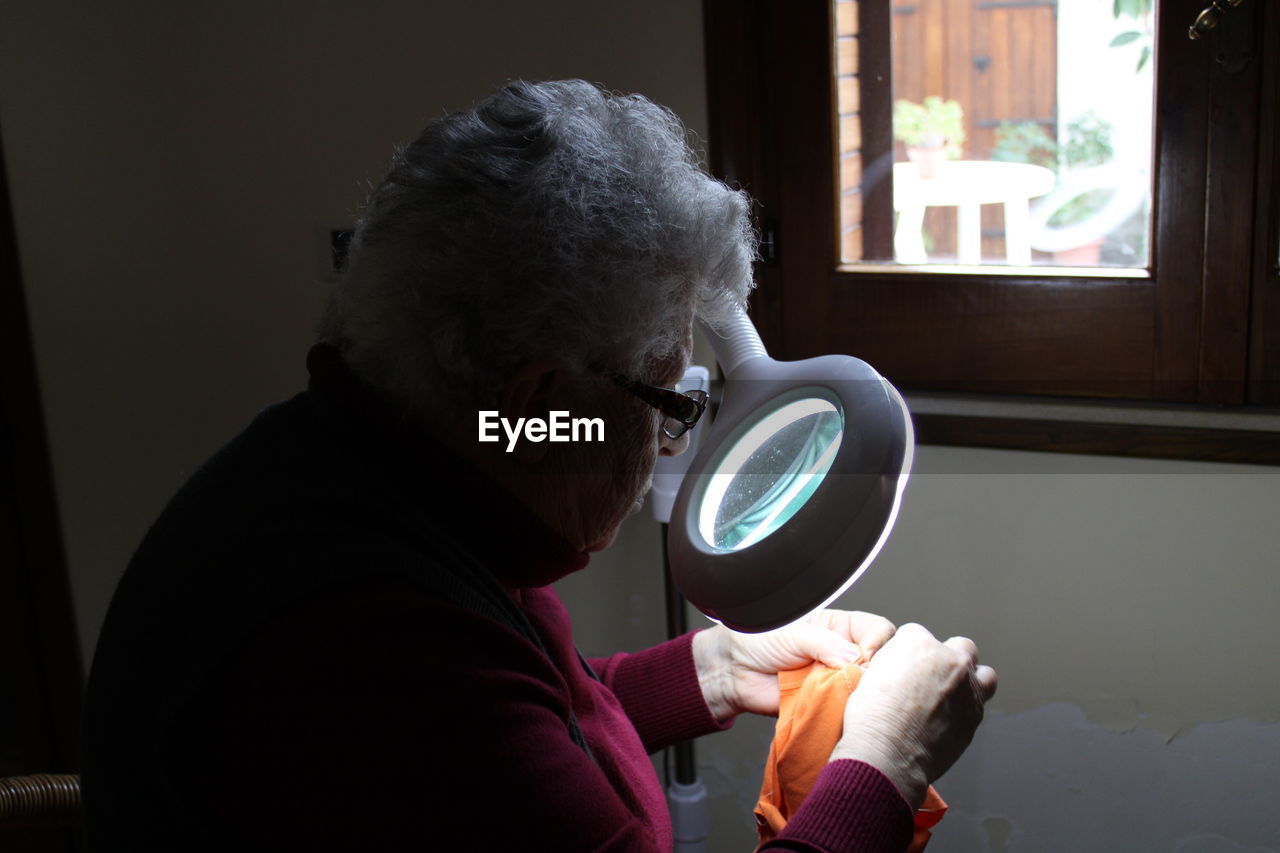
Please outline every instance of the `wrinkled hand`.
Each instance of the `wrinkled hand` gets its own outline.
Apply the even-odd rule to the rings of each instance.
[[[978,649],[971,640],[958,636],[941,643],[919,624],[904,624],[867,667],[857,688],[847,700],[842,737],[832,754],[832,759],[853,758],[872,764],[894,782],[913,809],[920,806],[929,784],[945,773],[968,746],[983,716],[983,704],[996,692],[997,676],[991,667],[978,665]]]
[[[777,672],[802,667],[816,660],[838,668],[851,661],[865,662],[894,636],[895,626],[883,617],[856,611],[822,610],[786,627],[759,634],[742,634],[717,625],[694,636],[693,653],[702,692],[714,716],[722,721],[742,712],[776,716],[780,705]]]

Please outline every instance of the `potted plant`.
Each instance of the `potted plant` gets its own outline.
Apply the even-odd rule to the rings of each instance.
[[[921,105],[905,99],[896,100],[894,107],[893,121],[894,137],[906,146],[908,158],[915,163],[922,179],[935,178],[942,163],[947,158],[958,158],[965,138],[963,109],[957,101],[929,95]]]
[[[1067,124],[1067,138],[1061,147],[1060,154],[1065,173],[1069,174],[1074,170],[1084,174],[1109,162],[1114,155],[1112,140],[1113,126],[1090,110]],[[1050,227],[1065,228],[1090,220],[1115,196],[1115,187],[1094,187],[1083,191],[1066,200],[1053,214],[1047,223]],[[1095,266],[1099,263],[1105,235],[1099,235],[1094,239],[1076,247],[1054,252],[1055,263],[1073,266]]]
[[[1048,168],[1056,173],[1058,169],[1059,149],[1057,141],[1036,121],[1002,122],[995,131],[995,143],[990,154],[990,159],[996,161],[1028,163]]]
[[[1112,125],[1099,117],[1094,111],[1088,111],[1067,124],[1067,139],[1062,150],[1062,157],[1067,168],[1100,166],[1111,160],[1114,155],[1114,149],[1111,141],[1114,130]]]

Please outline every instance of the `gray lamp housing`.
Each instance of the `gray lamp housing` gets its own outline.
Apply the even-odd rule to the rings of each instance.
[[[733,327],[720,335],[706,327],[725,375],[724,397],[712,426],[681,485],[672,511],[668,550],[673,578],[685,597],[704,614],[738,631],[759,632],[778,628],[830,603],[865,571],[885,541],[896,516],[915,448],[910,416],[899,393],[865,362],[849,356],[833,355],[793,362],[779,362],[768,357],[750,320],[742,313]],[[772,531],[729,547],[709,533],[707,500],[722,501],[726,485],[749,464],[752,478],[801,480],[786,473],[795,456],[754,439],[766,418],[799,401],[795,409],[829,408],[842,417],[840,435],[826,443],[821,472],[811,476]],[[739,449],[744,439],[757,450],[745,464]]]

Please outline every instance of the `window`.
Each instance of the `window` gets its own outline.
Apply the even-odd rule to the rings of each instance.
[[[890,4],[892,113],[890,129],[873,113],[864,134],[858,61],[858,0],[835,0],[834,11],[837,137],[839,156],[841,260],[846,263],[878,258],[919,265],[943,263],[1148,268],[1149,256],[1154,96],[1152,50],[1154,11],[1152,0],[1077,0],[1058,8],[1052,0],[912,0]],[[863,178],[877,201],[866,213],[887,219],[896,213],[892,246],[862,245]]]
[[[713,170],[757,197],[766,254],[752,311],[772,354],[785,360],[843,351],[864,358],[907,392],[1109,401],[1118,405],[1222,407],[1247,414],[1280,404],[1280,279],[1277,275],[1277,10],[1274,4],[1245,0],[1209,38],[1193,41],[1186,34],[1201,5],[1185,0],[1156,0],[1133,15],[1116,16],[1112,0],[1071,0],[1075,8],[1101,2],[1103,15],[1083,20],[1049,0],[870,0],[798,3],[705,1]],[[929,96],[961,102],[971,145],[961,159],[1010,163],[995,152],[1002,129],[1027,163],[1036,164],[1035,139],[1051,141],[1059,171],[1072,133],[1116,124],[1115,110],[1143,113],[1110,146],[1141,154],[1150,171],[1124,188],[1113,179],[1108,197],[1079,200],[1104,209],[1121,190],[1130,195],[1104,231],[1111,254],[1086,261],[1054,257],[1052,217],[1033,205],[1059,188],[1027,179],[1053,170],[1045,160],[1009,182],[1040,217],[1029,223],[1002,201],[965,212],[958,205],[903,203],[904,146],[894,139],[894,99],[919,103]],[[917,420],[924,437],[964,443],[1280,462],[1280,436],[1257,430],[1122,428],[1081,421],[1070,431],[1014,418],[938,418]],[[1116,96],[1071,83],[1082,64],[1128,56],[1130,84],[1145,77],[1151,110],[1115,107]],[[1090,45],[1068,34],[1099,29],[1099,20],[1115,28]]]

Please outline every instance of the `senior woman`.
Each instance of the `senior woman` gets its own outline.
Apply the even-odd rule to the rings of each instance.
[[[738,713],[776,714],[779,670],[872,656],[861,686],[846,707],[844,734],[809,798],[769,850],[901,850],[911,837],[911,810],[968,743],[996,680],[967,639],[939,642],[918,626],[894,627],[878,616],[831,611],[765,636],[739,635],[716,626],[637,653],[587,661],[574,648],[568,616],[549,584],[587,565],[590,553],[607,547],[648,488],[656,456],[681,452],[700,409],[667,392],[689,363],[694,317],[715,323],[743,305],[754,251],[747,199],[702,172],[674,115],[638,96],[614,96],[580,81],[511,84],[475,107],[434,122],[396,157],[361,218],[344,276],[323,319],[306,392],[265,411],[191,478],[151,529],[119,585],[97,648],[87,699],[84,768],[86,819],[93,850],[666,850],[673,844],[662,792],[646,752],[727,727]],[[563,412],[604,424],[600,441],[480,440],[480,412],[495,412],[510,425]]]

